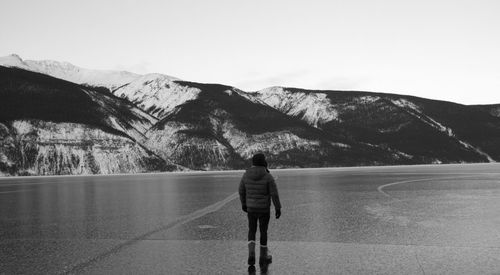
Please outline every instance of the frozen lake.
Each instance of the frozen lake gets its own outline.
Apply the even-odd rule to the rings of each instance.
[[[270,249],[275,261],[269,268],[269,274],[396,273],[424,274],[435,273],[500,273],[500,164],[479,164],[475,165],[454,165],[277,170],[270,171],[277,179],[283,210],[280,220],[271,219],[269,233]],[[236,193],[242,171],[227,172],[187,173],[74,177],[0,178],[0,274],[26,273],[151,274],[206,273],[246,274],[246,248],[247,222]]]

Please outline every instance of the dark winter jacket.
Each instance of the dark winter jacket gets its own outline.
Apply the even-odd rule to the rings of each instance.
[[[239,190],[240,199],[243,207],[246,207],[248,212],[270,212],[271,198],[276,209],[281,209],[278,191],[274,179],[270,173],[268,173],[266,168],[262,166],[253,166],[247,170],[240,181]]]

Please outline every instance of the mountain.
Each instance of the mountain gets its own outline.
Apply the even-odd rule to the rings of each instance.
[[[188,101],[196,98],[200,92],[200,90],[195,88],[179,85],[176,80],[178,79],[169,76],[158,74],[149,74],[140,77],[131,82],[120,87],[114,90],[113,93],[117,96],[127,99],[148,112],[150,114],[158,118],[162,118],[171,112],[176,107]]]
[[[31,174],[82,174],[184,170],[188,169],[203,170],[240,169],[250,165],[249,160],[255,152],[264,152],[268,157],[271,168],[417,164],[437,163],[492,162],[500,160],[500,105],[482,105],[470,106],[403,95],[354,91],[329,91],[279,87],[272,87],[253,92],[246,92],[231,86],[192,82],[161,74],[138,75],[126,72],[83,69],[65,62],[49,61],[28,61],[12,54],[0,60],[0,84],[0,174],[12,175]]]
[[[178,106],[167,116],[162,119],[147,133],[148,139],[147,146],[160,155],[174,159],[178,164],[196,169],[239,169],[248,165],[247,160],[256,152],[263,152],[268,156],[272,167],[316,167],[327,166],[393,163],[391,153],[386,150],[376,148],[327,134],[295,118],[285,115],[246,93],[233,87],[216,84],[206,84],[178,81],[179,85],[200,90],[198,97]]]
[[[70,63],[48,60],[37,61],[31,60],[24,60],[16,54],[3,57],[0,57],[0,66],[13,67],[24,69],[30,71],[37,72],[79,84],[84,84],[90,86],[101,87],[105,87],[111,90],[124,85],[140,77],[140,75],[124,71],[98,70],[94,70],[78,67]]]
[[[16,54],[0,57],[0,66],[19,68],[48,75],[71,82],[88,86],[105,88],[115,95],[119,97],[127,99],[148,112],[152,116],[160,118],[169,113],[172,109],[188,100],[194,99],[200,91],[196,89],[192,89],[178,85],[175,81],[180,79],[171,76],[160,74],[151,74],[141,75],[125,71],[97,70],[87,69],[79,67],[67,62],[62,62],[50,60],[34,61],[36,60],[24,60]]]
[[[144,134],[157,120],[125,100],[116,97],[105,90],[90,88],[42,74],[15,68],[0,67],[0,171],[9,174],[62,174],[143,172],[155,170],[170,170],[178,167],[158,156],[139,143],[145,136]]]
[[[319,129],[329,133],[342,133],[353,138],[358,141],[380,147],[392,149],[406,155],[417,163],[481,162],[500,159],[497,138],[500,134],[500,120],[489,111],[480,109],[473,106],[468,106],[447,102],[393,94],[347,91],[316,91],[292,88],[274,87],[254,92],[254,95],[274,108],[286,114],[300,119]]]

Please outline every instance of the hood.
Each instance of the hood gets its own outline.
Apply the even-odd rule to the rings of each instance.
[[[245,171],[247,172],[245,173],[247,178],[255,181],[258,180],[262,179],[267,173],[266,168],[262,166],[253,166]]]

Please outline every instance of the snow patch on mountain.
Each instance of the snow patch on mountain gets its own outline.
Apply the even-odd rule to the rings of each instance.
[[[360,106],[364,105],[368,105],[374,103],[380,99],[380,97],[376,96],[362,96],[358,97],[353,97],[350,101],[342,103],[336,103],[335,106],[337,109],[339,114],[341,114],[345,112],[346,111],[355,111],[355,110],[360,108]],[[338,121],[342,121],[339,118]]]
[[[407,127],[412,122],[406,122],[395,125],[391,125],[390,127],[378,129],[379,132],[382,133],[391,133],[397,132],[404,128],[405,127]]]
[[[379,100],[381,98],[377,96],[360,96],[362,97],[358,97],[354,98],[353,102],[359,104],[364,104],[364,105],[373,103]]]
[[[401,108],[406,109],[404,108],[410,109],[416,111],[420,113],[422,112],[419,107],[415,104],[405,99],[401,98],[399,99],[395,99],[391,100],[392,103]]]
[[[439,131],[444,133],[448,136],[456,140],[464,147],[474,151],[480,155],[488,159],[489,162],[495,162],[495,160],[489,155],[480,149],[476,147],[465,141],[459,139],[455,134],[452,129],[438,122],[432,118],[424,114],[417,105],[405,99],[400,99],[396,100],[391,100],[395,105],[404,109],[409,114],[417,118],[423,122]]]
[[[139,76],[139,75],[129,72],[124,71],[94,70],[81,68],[67,62],[60,62],[48,60],[36,61],[27,60],[25,63],[36,71],[44,73],[61,79],[80,84],[86,84],[92,86],[102,86],[111,90],[128,83]]]
[[[351,148],[351,145],[345,144],[346,143],[334,142],[330,142],[330,146],[331,145],[335,147],[346,148]]]
[[[90,89],[83,89],[83,91],[89,95],[95,103],[99,104],[103,111],[108,114],[107,117],[103,117],[103,120],[107,125],[128,135],[137,141],[142,141],[145,137],[145,132],[151,128],[158,120],[142,110],[130,104],[123,106],[121,101],[110,95],[102,94]],[[119,108],[126,107],[128,112],[124,112]]]
[[[28,65],[21,59],[19,55],[15,54],[11,54],[11,55],[0,57],[0,65],[8,67],[15,67],[24,69],[28,69]]]
[[[271,87],[258,91],[256,94],[259,99],[272,107],[288,115],[298,117],[304,120],[315,127],[333,120],[339,120],[339,114],[337,110],[325,93],[300,92],[296,91],[292,92],[282,87]]]
[[[82,68],[67,62],[63,62],[48,60],[42,60],[38,61],[32,60],[23,60],[17,55],[13,54],[5,57],[0,57],[0,65],[10,67],[15,67],[27,70],[45,74],[58,78],[79,84],[84,84],[92,86],[101,86],[112,90],[128,83],[141,76],[140,75],[125,71],[101,70],[95,70]]]
[[[368,143],[363,142],[362,144],[372,147],[376,148],[380,148],[388,151],[391,153],[393,158],[398,160],[401,159],[410,159],[414,158],[414,156],[398,150],[391,148],[384,147],[379,145]]]
[[[149,74],[140,77],[130,83],[115,90],[114,95],[125,98],[133,102],[150,114],[159,118],[162,118],[170,113],[178,106],[190,100],[196,99],[201,91],[200,89],[181,85],[176,82],[177,79],[169,76],[158,74]]]
[[[97,70],[82,68],[67,62],[62,62],[50,60],[42,60],[38,61],[32,60],[24,60],[16,54],[3,57],[0,57],[0,65],[10,67],[15,67],[45,74],[79,84],[85,84],[91,86],[98,86],[105,87],[111,90],[115,90],[122,86],[135,82],[134,86],[137,87],[141,82],[154,81],[154,79],[159,79],[172,81],[180,79],[174,77],[160,74],[152,74],[142,75],[126,71],[104,70]]]
[[[222,132],[224,137],[235,151],[244,159],[248,159],[252,157],[252,155],[258,152],[266,152],[266,154],[271,154],[276,155],[281,152],[293,149],[310,149],[311,147],[315,147],[319,148],[320,142],[316,140],[308,140],[301,138],[294,134],[288,131],[267,132],[260,134],[255,134],[251,135],[236,128],[233,123],[225,122],[221,127]]]

